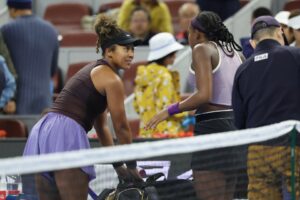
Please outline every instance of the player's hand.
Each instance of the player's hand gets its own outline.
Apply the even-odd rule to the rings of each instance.
[[[117,174],[120,179],[125,180],[129,179],[130,176],[128,171],[126,167],[123,165],[122,166],[116,167],[114,168]]]
[[[138,182],[142,182],[143,180],[139,173],[137,169],[133,169],[127,168],[123,165],[124,166],[116,167],[115,169],[116,173],[117,173],[119,178],[125,182],[129,183]]]
[[[140,174],[139,173],[139,172],[136,168],[134,169],[127,168],[128,171],[134,182],[143,182],[143,180]]]
[[[159,123],[165,120],[169,117],[169,113],[168,113],[167,109],[165,109],[161,111],[157,114],[146,124],[144,128],[146,129],[144,130],[155,129]]]
[[[10,114],[11,114],[15,113],[16,109],[16,105],[15,101],[7,101],[9,102],[5,105],[3,109],[5,113]]]

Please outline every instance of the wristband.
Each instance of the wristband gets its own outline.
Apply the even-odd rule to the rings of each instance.
[[[112,167],[117,168],[123,165],[125,163],[121,162],[116,162],[111,164],[114,166]]]
[[[137,167],[137,164],[135,160],[133,161],[126,161],[125,163],[127,167],[127,168],[134,169]]]
[[[175,103],[169,106],[168,107],[167,109],[170,116],[172,116],[173,115],[181,112],[179,109],[179,103]]]

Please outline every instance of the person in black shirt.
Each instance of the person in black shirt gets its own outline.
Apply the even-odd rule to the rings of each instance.
[[[232,104],[234,112],[235,124],[238,129],[242,129],[258,127],[280,122],[286,120],[300,120],[300,53],[299,49],[292,47],[284,46],[284,35],[279,23],[276,19],[270,16],[261,16],[254,21],[252,27],[251,44],[254,48],[254,54],[243,63],[236,72],[232,96]],[[286,189],[287,193],[291,191],[290,182],[291,171],[290,160],[290,148],[277,142],[275,147],[273,141],[257,145],[250,145],[248,149],[248,157],[247,170],[249,179],[248,192],[248,199],[269,199],[276,200],[282,199],[285,194],[282,189],[282,184]],[[300,155],[299,146],[296,149],[296,160]],[[299,177],[299,166],[296,166],[296,178]],[[297,190],[297,200],[300,194]],[[298,191],[300,186],[296,186]],[[299,142],[300,137],[296,139]]]

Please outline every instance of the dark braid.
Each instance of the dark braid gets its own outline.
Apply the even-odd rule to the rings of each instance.
[[[234,54],[234,50],[238,51],[242,51],[242,47],[237,44],[234,39],[233,35],[232,35],[224,24],[219,16],[213,12],[207,11],[202,11],[197,17],[197,19],[201,24],[205,30],[205,34],[206,34],[208,40],[213,41],[218,44],[226,55],[231,56]]]

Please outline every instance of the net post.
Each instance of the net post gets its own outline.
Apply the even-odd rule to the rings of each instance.
[[[291,132],[291,164],[291,198],[292,200],[296,200],[296,195],[295,184],[296,180],[295,173],[296,157],[295,158],[296,148],[296,141],[297,133],[296,126],[294,126],[293,130]]]

